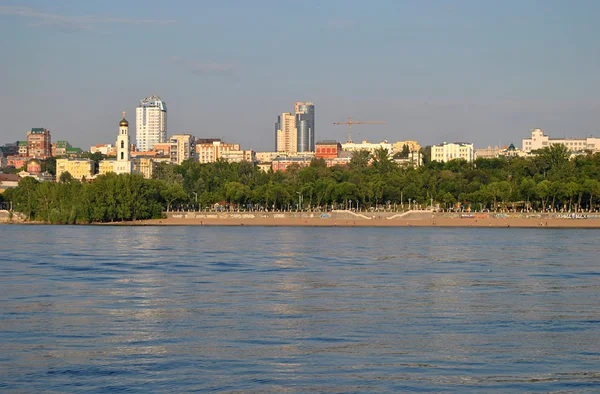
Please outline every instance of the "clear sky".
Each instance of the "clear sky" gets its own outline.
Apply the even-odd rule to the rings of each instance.
[[[50,128],[53,140],[66,140],[87,150],[91,144],[115,142],[121,110],[127,111],[132,126],[138,100],[157,93],[168,105],[168,134],[189,133],[201,138],[218,137],[258,151],[274,149],[274,123],[279,112],[292,112],[295,101],[314,101],[316,116],[316,139],[346,140],[346,128],[331,123],[347,119],[388,121],[387,125],[355,126],[353,139],[386,140],[418,139],[423,145],[455,140],[474,142],[477,148],[513,142],[519,147],[531,128],[542,127],[551,137],[600,135],[600,0],[515,0],[295,0],[183,0],[164,1],[0,0],[0,144],[24,139],[30,127]]]

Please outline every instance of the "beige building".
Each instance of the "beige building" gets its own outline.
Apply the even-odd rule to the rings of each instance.
[[[444,143],[440,145],[435,145],[431,147],[431,161],[446,162],[457,159],[462,159],[468,162],[473,162],[474,158],[474,147],[472,143],[463,143],[459,142],[453,143]]]
[[[393,154],[402,152],[403,150],[404,144],[408,146],[410,152],[415,152],[420,151],[421,147],[421,145],[416,141],[411,140],[408,140],[404,141],[399,141],[392,144],[392,150]]]
[[[61,159],[56,159],[56,180],[59,181],[62,174],[67,172],[76,180],[80,181],[84,177],[88,180],[93,177],[94,173],[94,161],[90,159],[76,159],[65,158]]]
[[[475,155],[476,158],[480,158],[489,159],[496,158],[500,156],[501,148],[497,147],[496,145],[493,149],[490,145],[486,148],[480,148],[476,150]]]
[[[276,151],[280,152],[295,153],[297,152],[297,139],[296,116],[290,113],[282,113],[278,118],[276,125]]]
[[[155,161],[151,158],[147,157],[138,157],[133,160],[133,173],[143,175],[144,178],[148,179],[152,178],[153,171],[156,165]]]
[[[224,153],[232,151],[240,151],[240,144],[231,144],[222,142],[220,139],[198,139],[196,142],[196,150],[197,158],[198,162],[203,163],[210,163],[215,162],[220,159],[223,154]]]
[[[158,153],[161,156],[165,156],[170,158],[171,154],[170,155],[171,149],[171,143],[155,143],[154,146],[153,151]]]
[[[545,135],[543,130],[539,128],[531,129],[531,138],[523,139],[522,144],[522,151],[528,153],[532,151],[559,144],[564,146],[571,152],[581,152],[585,151],[598,152],[600,151],[600,138],[589,137],[580,139],[568,138],[550,138],[549,136]]]
[[[255,155],[256,161],[260,163],[265,163],[270,162],[281,154],[280,152],[256,152]]]
[[[195,137],[189,134],[177,134],[170,137],[169,141],[170,145],[169,154],[172,162],[177,164],[181,164],[184,160],[195,159],[196,155],[196,142]]]
[[[256,158],[254,150],[239,150],[237,151],[229,151],[221,153],[221,158],[229,162],[237,162],[246,161],[252,163],[256,163]]]

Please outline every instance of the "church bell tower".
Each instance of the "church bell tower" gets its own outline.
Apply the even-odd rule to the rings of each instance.
[[[119,125],[119,132],[117,140],[117,161],[122,162],[126,162],[130,161],[130,155],[129,151],[130,141],[128,131],[128,122],[125,118],[126,112],[122,112],[123,117]]]

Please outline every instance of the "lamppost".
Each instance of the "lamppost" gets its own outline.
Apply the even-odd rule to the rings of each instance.
[[[401,209],[404,210],[403,203],[403,189],[401,192]]]
[[[300,211],[302,207],[302,196],[301,192],[297,191],[296,193],[298,194],[299,203],[298,204],[298,210]]]
[[[197,204],[197,192],[191,192],[195,195],[195,199],[194,210],[195,212],[195,208]]]

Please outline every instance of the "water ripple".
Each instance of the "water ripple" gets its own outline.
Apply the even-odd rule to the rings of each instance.
[[[544,230],[388,228],[249,228],[45,226],[42,232],[36,226],[0,226],[0,392],[179,392],[202,391],[229,392],[516,392],[600,392],[600,293],[597,230]]]

